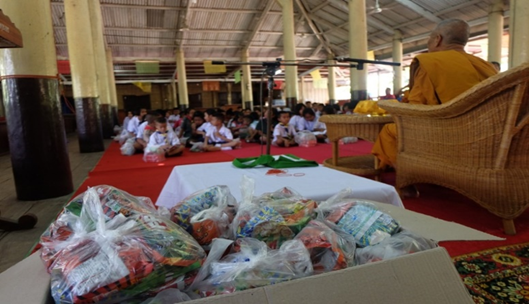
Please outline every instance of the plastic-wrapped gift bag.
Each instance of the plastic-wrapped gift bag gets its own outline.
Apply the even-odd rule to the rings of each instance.
[[[345,189],[340,192],[319,205],[318,210],[320,214],[320,219],[328,221],[334,224],[343,231],[354,236],[358,245],[362,247],[372,245],[382,241],[398,231],[399,225],[391,216],[378,210],[375,205],[361,200],[350,198],[353,195],[351,189]]]
[[[227,238],[231,235],[230,225],[237,211],[238,204],[227,186],[213,186],[206,189],[193,193],[175,205],[171,210],[171,219],[191,234],[201,245],[205,246],[209,245],[214,238],[222,237]]]
[[[256,198],[243,192],[243,201],[232,225],[236,238],[252,237],[265,242],[272,249],[279,248],[283,242],[293,239],[296,234],[311,220],[316,202],[304,199],[294,191],[287,188],[283,188],[275,192],[266,193]],[[249,186],[244,188],[253,193],[253,187]]]
[[[310,147],[315,146],[317,145],[317,141],[316,137],[313,133],[309,131],[304,130],[302,131],[297,132],[294,139],[297,144],[302,147]]]
[[[122,155],[130,156],[134,154],[135,153],[134,142],[135,142],[135,138],[127,138],[124,143],[120,148],[120,150]]]
[[[409,231],[404,230],[384,240],[377,244],[358,249],[356,255],[356,264],[363,264],[395,258],[404,255],[426,250],[436,248],[438,244],[434,241],[423,237]]]
[[[143,158],[144,162],[161,162],[165,161],[165,152],[161,147],[157,146],[147,146],[144,151],[144,155]]]
[[[310,254],[315,274],[327,272],[346,268],[354,265],[354,261],[356,245],[355,240],[352,236],[346,234],[338,230],[334,230],[325,223],[315,220],[311,220],[308,225],[294,238],[303,242]]]
[[[48,271],[51,275],[51,293],[56,303],[122,303],[129,300],[147,298],[166,288],[175,286],[184,281],[186,276],[192,273],[200,267],[205,257],[204,251],[194,239],[177,225],[157,214],[152,206],[146,207],[143,200],[127,200],[128,193],[119,194],[115,188],[102,187],[97,190],[91,187],[84,193],[81,207],[77,200],[72,201],[44,234],[41,239],[43,250],[41,255],[48,267]]]
[[[203,271],[204,281],[196,282],[192,287],[193,291],[204,297],[221,294],[231,293],[237,291],[269,285],[291,280],[311,275],[313,272],[309,254],[301,241],[295,240],[287,241],[278,250],[270,250],[266,244],[256,239],[250,238],[245,238],[236,241],[236,247],[239,251],[228,255],[219,260],[212,259],[204,264]],[[211,252],[224,251],[222,250],[215,250],[215,244]]]

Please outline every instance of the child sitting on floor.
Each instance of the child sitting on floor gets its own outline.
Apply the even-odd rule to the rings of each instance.
[[[231,131],[223,125],[224,119],[224,114],[220,113],[213,114],[210,122],[211,126],[207,131],[205,138],[203,149],[205,151],[211,151],[230,150],[234,147],[240,147],[240,139],[235,139],[234,141]]]
[[[312,132],[316,137],[317,141],[321,143],[326,142],[327,137],[326,132],[326,125],[323,123],[318,121],[315,114],[313,110],[307,107],[303,112],[303,123],[300,127],[300,131],[305,130]]]
[[[167,122],[164,117],[160,117],[155,120],[155,125],[156,131],[150,136],[148,144],[148,149],[152,149],[157,147],[165,152],[165,157],[177,156],[181,155],[184,149],[184,146],[180,144],[180,142],[176,134],[172,131],[167,131]]]
[[[282,147],[286,147],[293,146],[297,145],[294,139],[296,132],[294,126],[289,124],[291,113],[286,111],[282,111],[278,113],[278,117],[279,123],[274,127],[273,134],[273,138],[272,145]]]
[[[136,140],[134,144],[134,148],[135,148],[137,153],[142,153],[147,146],[150,136],[154,132],[155,126],[155,121],[157,117],[156,112],[149,112],[145,117],[145,121],[138,126],[136,136]]]

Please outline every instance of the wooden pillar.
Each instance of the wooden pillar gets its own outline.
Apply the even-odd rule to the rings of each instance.
[[[108,78],[108,70],[106,57],[105,42],[103,34],[103,25],[101,9],[99,1],[88,1],[89,7],[90,22],[93,42],[94,55],[94,59],[96,67],[97,81],[98,90],[100,94],[100,111],[102,127],[103,137],[107,139],[111,138],[114,134],[113,127],[114,123],[113,122],[112,116],[110,84]]]
[[[107,64],[106,65],[108,71],[107,76],[108,74],[108,79],[110,98],[110,102],[112,110],[113,125],[120,125],[118,114],[118,106],[117,89],[115,81],[115,76],[114,69],[112,52],[111,48],[105,48],[105,52]]]
[[[179,107],[179,103],[177,99],[177,88],[175,79],[173,78],[171,81],[171,90],[172,96],[174,103],[174,107]]]
[[[95,152],[104,151],[104,147],[100,113],[100,96],[97,83],[97,77],[90,18],[89,9],[89,0],[64,0],[65,15],[66,23],[69,56],[71,69],[73,91],[75,102],[77,127],[80,150],[81,153]]]
[[[496,0],[490,7],[490,11],[488,17],[488,56],[487,60],[491,62],[495,61],[501,64],[502,50],[503,27],[504,23],[503,15],[504,11],[504,5],[503,0]]]
[[[518,66],[529,61],[529,1],[525,0],[511,0],[510,5],[510,37],[509,66],[510,68]]]
[[[296,60],[296,56],[295,37],[293,0],[278,0],[282,7],[283,35],[283,44],[285,60],[292,62]],[[286,103],[288,107],[293,108],[297,102],[298,96],[298,77],[297,66],[285,66],[285,86]]]
[[[336,67],[332,66],[328,66],[328,88],[329,104],[334,104],[337,102],[336,95],[336,75],[335,71]],[[336,64],[335,60],[334,59],[334,54],[330,53],[332,54],[328,54],[328,64],[332,65]]]
[[[232,83],[227,83],[227,103],[228,105],[232,105],[233,104],[232,97]]]
[[[176,52],[177,73],[178,77],[177,82],[178,80],[178,93],[179,105],[182,110],[189,107],[189,103],[187,86],[187,82],[185,62],[184,53],[180,47]]]
[[[304,93],[305,87],[305,78],[306,77],[302,76],[298,78],[300,79],[299,86],[299,98],[298,102],[303,103],[305,100],[305,91]],[[291,108],[292,111],[295,109]]]
[[[366,9],[365,0],[356,0],[352,1],[349,1],[349,57],[357,59],[367,59],[367,32],[366,15],[365,13]],[[367,99],[367,65],[361,70],[357,70],[356,68],[352,68],[350,73],[351,95],[351,102],[356,103],[361,100]]]
[[[393,41],[393,45],[392,58],[394,62],[397,62],[402,64],[403,54],[402,35],[400,31],[396,30],[394,34]],[[394,72],[393,77],[393,94],[396,94],[402,87],[402,72],[403,66],[396,66],[392,68]]]
[[[250,65],[242,65],[242,74],[241,90],[243,98],[243,108],[249,108],[253,111],[254,106],[253,105],[253,96],[252,81],[251,70]],[[243,49],[241,56],[242,62],[249,62],[249,49]]]
[[[53,35],[51,8],[49,1],[35,0],[0,0],[0,6],[4,12],[21,32],[23,37],[23,48],[9,48],[0,50],[0,70],[10,150],[11,162],[17,196],[18,200],[39,200],[66,195],[73,191],[73,186],[61,107],[57,74],[56,52]]]

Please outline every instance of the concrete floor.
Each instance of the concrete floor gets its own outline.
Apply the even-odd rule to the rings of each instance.
[[[47,228],[70,198],[73,193],[65,196],[45,200],[35,201],[17,201],[12,169],[10,155],[2,155],[0,158],[0,208],[1,216],[13,219],[17,219],[22,215],[29,212],[38,216],[38,222],[34,229],[10,232],[0,231],[0,273],[25,258],[29,252],[39,240],[40,236]],[[70,164],[73,178],[74,188],[77,189],[87,177],[89,173],[98,162],[104,152],[90,153],[80,154],[76,134],[68,135],[68,147]],[[105,148],[110,144],[111,140],[105,140]]]

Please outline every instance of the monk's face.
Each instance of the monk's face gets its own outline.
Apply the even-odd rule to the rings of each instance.
[[[428,52],[432,52],[439,51],[440,49],[441,44],[442,40],[442,36],[438,33],[436,32],[432,32],[427,43],[428,48]]]

